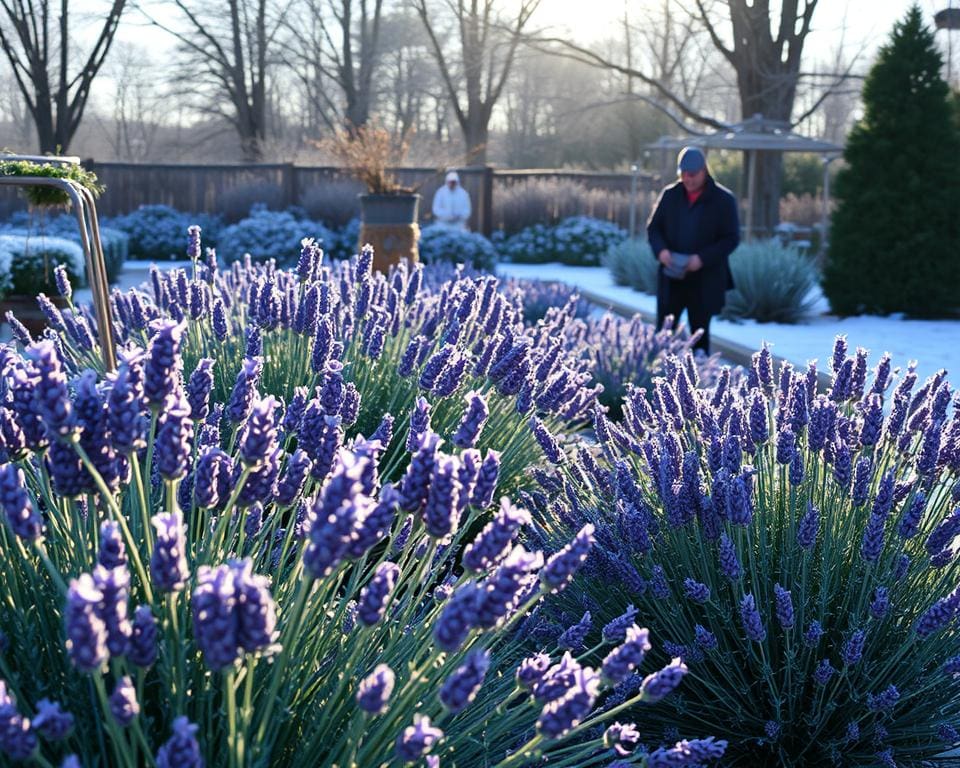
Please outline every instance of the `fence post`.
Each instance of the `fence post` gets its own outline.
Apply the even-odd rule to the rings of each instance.
[[[293,163],[286,163],[282,165],[281,176],[281,181],[285,203],[285,207],[290,207],[299,204],[299,197],[296,182],[296,170]]]
[[[493,168],[489,166],[484,166],[482,178],[482,192],[483,200],[481,221],[479,222],[481,233],[488,238],[492,235],[493,225],[493,178],[494,180]]]

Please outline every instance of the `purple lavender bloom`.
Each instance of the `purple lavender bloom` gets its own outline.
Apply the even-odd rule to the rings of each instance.
[[[158,472],[164,479],[175,480],[186,476],[190,464],[194,430],[189,407],[181,391],[175,390],[172,394],[168,395],[160,412],[157,424],[157,434],[155,444],[155,454]]]
[[[127,613],[127,603],[129,596],[130,574],[124,565],[109,570],[102,565],[97,565],[93,572],[94,584],[103,596],[97,610],[100,617],[105,623],[108,634],[107,645],[111,655],[122,656],[127,652],[132,630]]]
[[[719,560],[721,572],[731,581],[736,581],[741,578],[743,571],[737,555],[735,546],[729,537],[725,532],[720,535],[719,554]]]
[[[278,441],[276,420],[277,408],[279,404],[273,396],[268,396],[262,399],[254,397],[250,408],[249,415],[241,431],[240,450],[240,456],[245,466],[249,468],[257,468],[263,465],[276,450]]]
[[[436,742],[444,737],[443,731],[432,726],[430,718],[425,715],[415,714],[413,718],[413,724],[405,728],[398,736],[396,742],[396,753],[401,761],[410,762],[416,761],[430,752]]]
[[[37,374],[36,384],[33,392],[35,407],[50,437],[66,438],[77,429],[76,415],[71,404],[67,387],[67,378],[62,366],[56,347],[51,341],[45,340],[36,343],[27,348],[25,356],[34,363]]]
[[[150,571],[152,582],[156,589],[162,592],[176,592],[182,590],[189,576],[189,571],[186,559],[186,539],[182,513],[178,510],[172,513],[161,513],[150,518],[156,530],[156,541],[150,563]]]
[[[877,712],[890,712],[899,700],[900,694],[896,686],[891,684],[879,694],[875,695],[867,693],[867,707],[870,711]]]
[[[25,718],[17,711],[13,697],[7,690],[6,682],[0,679],[0,750],[12,760],[17,761],[25,761],[29,759],[36,753],[38,746],[38,740],[29,720]]]
[[[451,457],[438,459],[434,464],[425,505],[423,511],[423,516],[428,534],[437,539],[442,539],[456,532],[459,520],[457,505],[460,488],[457,478],[457,461]]]
[[[389,699],[395,687],[395,676],[391,668],[385,664],[378,664],[369,675],[360,682],[357,691],[357,702],[361,709],[371,714],[378,715],[386,711]]]
[[[437,456],[437,448],[439,444],[439,437],[429,430],[422,436],[418,449],[412,458],[403,478],[401,486],[401,508],[410,512],[415,512],[426,502],[429,491],[430,482]]]
[[[144,446],[146,440],[147,420],[144,412],[143,387],[143,369],[140,355],[130,355],[121,359],[117,374],[108,395],[107,422],[114,448],[121,453],[128,454]]]
[[[878,586],[875,590],[874,597],[870,605],[870,611],[872,616],[877,619],[882,619],[889,612],[890,604],[889,591],[887,587]]]
[[[648,755],[646,764],[647,768],[678,768],[682,766],[697,766],[704,765],[708,762],[721,759],[727,747],[727,741],[710,738],[705,739],[685,740],[677,742],[675,746],[659,748]]]
[[[192,418],[196,421],[203,421],[209,414],[210,396],[214,382],[213,370],[214,360],[209,358],[204,358],[199,361],[191,376],[186,388],[187,398]]]
[[[413,410],[410,415],[408,435],[406,442],[406,450],[411,453],[415,452],[419,449],[422,438],[430,429],[430,415],[431,405],[422,397],[418,397]]]
[[[937,601],[927,609],[917,622],[915,626],[915,632],[920,638],[924,639],[946,627],[954,618],[957,613],[958,604],[960,604],[960,589]]]
[[[832,665],[828,659],[824,658],[819,661],[819,662],[813,674],[813,678],[816,684],[821,686],[825,686],[837,671]]]
[[[562,464],[566,459],[559,439],[550,433],[540,419],[535,416],[528,421],[533,432],[535,438],[549,461],[554,464]]]
[[[118,681],[109,699],[109,706],[111,714],[117,723],[122,727],[128,727],[140,712],[140,706],[136,697],[136,690],[130,676],[124,676]]]
[[[518,685],[526,690],[531,691],[541,682],[551,665],[550,658],[546,653],[538,653],[533,656],[525,659],[521,662],[516,671],[516,681]]]
[[[245,421],[251,410],[256,392],[256,388],[262,371],[263,361],[261,357],[245,357],[240,370],[237,375],[226,410],[227,418],[234,424],[239,425]]]
[[[941,724],[938,729],[938,737],[947,744],[953,745],[960,741],[960,733],[952,726],[948,724]]]
[[[394,563],[388,561],[380,564],[368,583],[361,592],[358,608],[358,615],[362,623],[369,627],[376,624],[382,619],[392,592],[400,574],[400,567]]]
[[[804,644],[809,647],[813,647],[817,645],[824,634],[824,631],[819,621],[813,620],[809,624],[804,633]]]
[[[31,727],[46,740],[54,742],[66,739],[74,728],[74,717],[70,712],[64,711],[59,703],[43,698],[37,701],[37,713],[32,720]]]
[[[803,549],[811,549],[815,546],[820,523],[819,518],[819,510],[812,503],[808,503],[807,511],[801,519],[798,526],[797,537],[797,544]]]
[[[851,495],[853,505],[857,507],[862,506],[867,501],[872,473],[872,467],[870,459],[865,456],[861,456],[858,460],[855,466],[853,484]]]
[[[626,635],[626,630],[635,623],[633,620],[637,613],[637,609],[630,603],[624,613],[609,622],[603,627],[602,636],[604,642],[622,642]]]
[[[534,685],[533,692],[536,700],[544,703],[556,700],[574,685],[575,675],[583,669],[569,652],[565,652],[559,662],[549,667],[538,682]]]
[[[58,264],[54,269],[54,273],[55,281],[59,295],[69,302],[72,298],[72,288],[66,268],[64,264]]]
[[[413,372],[413,368],[417,361],[421,350],[426,342],[426,339],[422,336],[418,335],[410,339],[398,365],[397,373],[402,378],[407,378]]]
[[[280,506],[292,506],[300,497],[312,467],[312,461],[305,451],[298,448],[288,459],[285,473],[277,485],[276,500]]]
[[[27,492],[24,471],[15,465],[9,463],[0,466],[0,506],[3,510],[6,520],[12,531],[19,537],[27,541],[37,540],[42,534],[43,528],[43,519],[37,512]]]
[[[944,519],[934,530],[927,539],[925,543],[925,548],[928,554],[932,557],[948,547],[957,535],[960,534],[960,507]]]
[[[65,615],[66,647],[73,664],[82,672],[93,672],[99,669],[109,658],[107,627],[97,612],[104,596],[96,587],[91,574],[82,574],[76,579],[71,580],[67,596]]]
[[[926,503],[926,496],[922,491],[918,491],[912,500],[907,510],[904,514],[901,520],[898,531],[899,536],[904,539],[911,539],[919,533],[919,529]]]
[[[462,561],[466,568],[478,572],[488,570],[500,562],[505,555],[521,527],[531,523],[530,513],[514,506],[505,496],[501,501],[498,511],[493,518],[464,550]]]
[[[780,464],[785,465],[790,463],[796,451],[796,439],[793,431],[789,427],[785,427],[777,432],[777,442],[776,461]]]
[[[182,365],[180,354],[181,339],[186,327],[184,323],[177,323],[167,320],[158,320],[152,326],[154,333],[149,344],[144,372],[144,397],[147,404],[157,410],[163,406],[165,398],[172,393],[177,385],[178,375]]]
[[[472,391],[465,396],[467,405],[460,423],[452,438],[453,444],[460,448],[473,448],[489,416],[489,412],[485,398],[480,392]]]
[[[100,544],[98,554],[98,562],[108,569],[126,565],[128,561],[119,525],[110,519],[100,524]]]
[[[500,459],[500,453],[492,449],[487,451],[479,471],[470,499],[470,506],[478,510],[486,509],[492,503],[496,488],[499,475]]]
[[[576,726],[591,712],[600,688],[599,674],[588,668],[584,668],[574,672],[573,683],[562,696],[546,703],[536,723],[538,732],[549,738],[558,738]]]
[[[635,724],[615,722],[605,730],[603,737],[604,746],[608,749],[613,749],[615,753],[621,756],[628,756],[635,751],[640,742],[640,734]]]
[[[585,639],[592,627],[592,620],[590,612],[586,611],[580,621],[572,625],[561,634],[557,640],[557,647],[562,650],[577,651],[583,649],[585,645]]]
[[[642,692],[643,700],[647,703],[654,703],[659,701],[676,689],[688,671],[687,667],[680,658],[674,658],[671,663],[659,671],[651,674],[644,678],[642,685]]]
[[[194,476],[193,492],[195,505],[200,508],[215,508],[226,502],[233,471],[233,463],[229,456],[219,448],[213,447],[205,447],[201,452],[197,461]]]
[[[60,497],[75,498],[94,490],[90,475],[84,468],[78,455],[71,445],[57,441],[51,444],[46,459],[46,466],[52,477],[54,490]]]
[[[842,660],[846,666],[854,666],[861,660],[865,644],[866,634],[864,630],[856,630],[848,639],[844,644],[842,651]]]
[[[199,745],[195,736],[199,726],[190,723],[184,715],[175,719],[173,723],[173,734],[169,740],[163,744],[157,754],[156,759],[157,768],[204,768],[204,762]]]
[[[791,629],[794,625],[794,610],[790,591],[785,589],[780,584],[775,584],[775,610],[778,621],[783,629]]]
[[[885,519],[877,515],[871,515],[863,531],[860,551],[861,557],[867,562],[876,562],[881,554],[883,548],[884,530]]]
[[[526,595],[525,587],[530,586],[532,579],[527,576],[543,568],[543,557],[541,552],[530,553],[526,551],[523,546],[517,545],[490,576],[481,583],[482,594],[477,605],[476,625],[482,628],[493,628],[505,617],[519,607],[519,600]]]
[[[757,609],[753,594],[746,593],[740,603],[740,615],[743,628],[748,639],[754,642],[761,643],[766,639],[766,633],[760,615]]]
[[[718,646],[718,641],[716,635],[699,624],[695,624],[695,642],[698,647],[705,651],[715,650]]]
[[[149,605],[139,605],[135,610],[133,623],[127,651],[127,657],[132,664],[145,669],[150,667],[155,663],[157,655],[157,622]]]
[[[456,590],[446,603],[439,618],[434,626],[434,640],[440,649],[447,652],[454,652],[459,648],[467,637],[476,621],[479,604],[483,596],[476,584],[472,582],[467,582]]]
[[[490,662],[490,656],[489,651],[483,650],[472,652],[461,665],[450,674],[444,682],[439,693],[439,697],[444,706],[452,713],[458,713],[467,707],[475,698],[481,687]]]
[[[563,589],[573,578],[577,571],[586,559],[594,543],[594,526],[588,523],[579,531],[571,542],[548,559],[540,575],[540,579],[545,588],[553,592],[557,592]]]
[[[649,641],[649,633],[647,629],[642,629],[635,624],[627,629],[625,640],[622,644],[610,652],[604,659],[602,665],[602,673],[604,678],[614,685],[624,680],[637,667],[641,664],[646,654],[652,647]]]
[[[704,604],[710,600],[710,590],[708,586],[702,583],[698,582],[691,578],[684,578],[684,592],[687,597],[697,603]]]

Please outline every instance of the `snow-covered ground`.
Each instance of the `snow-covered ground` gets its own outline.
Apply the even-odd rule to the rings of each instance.
[[[812,359],[818,359],[820,370],[826,370],[835,336],[845,333],[850,350],[863,347],[870,351],[871,366],[884,351],[889,352],[894,366],[905,367],[912,360],[917,360],[917,371],[921,381],[943,367],[954,374],[953,381],[960,381],[960,321],[907,320],[896,316],[861,316],[842,318],[826,314],[827,305],[823,301],[818,308],[821,312],[807,324],[793,325],[747,321],[735,323],[715,318],[711,325],[711,335],[757,349],[766,341],[774,353],[800,366]],[[602,267],[575,267],[559,264],[500,264],[497,268],[498,274],[516,278],[560,281],[640,311],[656,314],[656,298],[615,284],[609,270]]]

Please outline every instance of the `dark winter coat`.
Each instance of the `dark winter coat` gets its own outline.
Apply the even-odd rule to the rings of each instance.
[[[729,265],[729,256],[739,243],[739,219],[736,201],[731,191],[716,183],[708,173],[703,192],[693,205],[689,205],[683,184],[679,181],[663,190],[647,225],[648,238],[655,258],[665,248],[673,252],[699,255],[704,265],[699,271],[687,274],[683,282],[699,287],[701,304],[711,315],[719,313],[724,305],[726,291],[734,287]],[[671,284],[678,283],[666,276],[661,264],[658,283],[658,301],[662,304],[667,301]]]

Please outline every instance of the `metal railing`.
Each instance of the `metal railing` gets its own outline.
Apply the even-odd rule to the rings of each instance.
[[[40,176],[18,175],[0,175],[0,186],[45,187],[61,190],[71,201],[80,231],[88,281],[93,295],[93,303],[102,358],[106,371],[116,369],[116,355],[114,343],[112,316],[109,301],[109,291],[99,225],[94,197],[91,191],[77,182],[67,179]],[[24,155],[2,154],[0,160],[16,162],[23,161],[64,165],[79,165],[79,157],[45,157]]]

